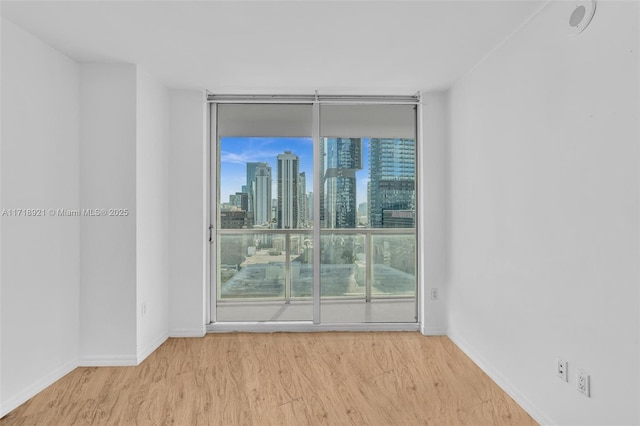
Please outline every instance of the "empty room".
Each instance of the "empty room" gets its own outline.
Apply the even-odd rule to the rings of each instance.
[[[25,1],[0,1],[1,48],[0,95],[0,425],[640,425],[640,2],[632,0],[308,1]]]

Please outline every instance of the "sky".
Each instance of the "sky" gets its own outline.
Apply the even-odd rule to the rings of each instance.
[[[272,167],[272,198],[277,198],[277,155],[287,150],[299,156],[300,160],[299,172],[306,172],[306,192],[313,192],[313,138],[284,138],[262,137],[225,137],[221,139],[220,152],[220,184],[221,202],[229,202],[229,195],[242,191],[242,186],[246,184],[246,162],[266,162]],[[368,161],[369,153],[369,139],[363,139],[363,169],[357,173],[357,203],[367,202],[367,183],[369,179]]]

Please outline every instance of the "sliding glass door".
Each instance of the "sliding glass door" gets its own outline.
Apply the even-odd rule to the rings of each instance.
[[[312,105],[225,104],[217,106],[217,163],[219,171],[217,178],[217,228],[216,248],[218,261],[213,270],[217,270],[216,290],[216,321],[223,322],[313,321],[313,219],[309,209],[309,194],[313,185],[313,164]]]
[[[416,197],[415,178],[416,174],[415,109],[413,105],[328,105],[320,105],[320,208],[319,223],[321,228],[320,251],[321,320],[325,322],[363,323],[416,322],[416,236],[415,227]]]
[[[212,184],[214,189],[212,291],[214,303],[212,321],[218,323],[282,323],[285,330],[289,322],[313,324],[417,323],[416,228],[416,106],[412,104],[365,104],[321,103],[316,100],[308,103],[214,103],[212,120],[214,161],[212,167]]]

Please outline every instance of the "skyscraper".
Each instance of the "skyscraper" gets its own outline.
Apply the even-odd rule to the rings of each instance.
[[[368,187],[368,213],[369,227],[373,228],[392,227],[397,223],[395,216],[387,214],[390,223],[384,223],[385,211],[397,210],[408,211],[415,211],[415,141],[411,139],[371,139],[371,143],[369,165],[370,169],[369,173],[370,181]]]
[[[271,167],[266,163],[259,163],[255,170],[254,192],[253,197],[254,201],[253,205],[254,209],[254,220],[255,224],[263,224],[271,222],[271,208],[272,186],[272,174]]]
[[[306,181],[306,173],[302,171],[299,175],[298,186],[298,228],[302,228],[306,227],[307,223],[307,208]]]
[[[277,185],[278,195],[277,224],[279,229],[289,229],[296,228],[298,224],[298,191],[299,169],[299,157],[290,151],[285,151],[284,153],[277,156],[277,170],[278,178]]]
[[[362,140],[358,138],[323,138],[320,149],[321,155],[320,159],[323,176],[319,200],[320,204],[320,217],[321,225],[325,228],[355,228],[357,223],[356,196],[356,172],[362,169]]]
[[[243,192],[249,193],[252,184],[255,180],[256,172],[258,166],[263,165],[268,163],[258,162],[246,162],[246,186],[243,186]]]
[[[241,210],[247,211],[248,209],[248,194],[243,192],[237,192],[234,194],[230,195],[229,200],[229,204]]]
[[[256,179],[256,173],[258,168],[265,167],[269,167],[268,163],[262,162],[247,162],[246,165],[246,185],[242,187],[244,192],[248,193],[248,206],[247,210],[248,214],[248,219],[250,227],[254,224],[259,223],[255,217],[255,201]]]

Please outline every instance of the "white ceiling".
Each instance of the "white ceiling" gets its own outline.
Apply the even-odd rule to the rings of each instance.
[[[127,62],[139,64],[170,87],[207,89],[220,93],[309,93],[316,89],[326,93],[385,93],[412,94],[416,91],[447,88],[477,63],[540,8],[546,1],[413,1],[409,2],[351,1],[295,1],[275,2],[262,0],[253,2],[193,1],[75,1],[63,2],[1,1],[2,16],[25,29],[79,62]]]

